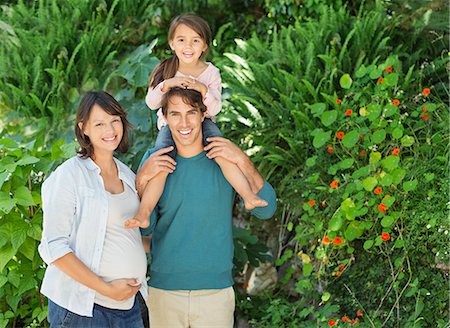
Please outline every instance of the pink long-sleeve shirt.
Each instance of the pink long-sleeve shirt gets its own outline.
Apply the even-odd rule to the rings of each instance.
[[[221,94],[222,90],[220,73],[219,69],[209,62],[207,62],[207,68],[197,77],[189,76],[190,77],[206,85],[208,90],[203,100],[204,103],[207,108],[206,117],[211,118],[215,123],[215,117],[221,110]],[[154,88],[149,88],[145,100],[148,107],[153,110],[159,109],[157,113],[158,117],[158,121],[157,125],[158,129],[167,124],[160,108],[162,98],[165,92],[162,91],[164,80]],[[178,70],[175,76],[187,76],[179,71]]]

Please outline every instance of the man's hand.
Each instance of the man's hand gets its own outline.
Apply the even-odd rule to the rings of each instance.
[[[208,151],[207,156],[208,158],[213,159],[217,157],[222,157],[231,162],[239,166],[242,162],[248,159],[247,155],[237,146],[229,140],[221,137],[211,137],[206,140],[210,142],[203,150]]]
[[[247,179],[252,191],[256,194],[260,191],[264,184],[264,180],[254,166],[252,162],[248,156],[236,145],[227,139],[220,137],[211,137],[206,140],[210,142],[203,150],[208,151],[207,158],[214,159],[218,157],[222,157],[227,160],[237,165]]]
[[[169,156],[164,154],[174,149],[172,146],[165,148],[161,149],[155,152],[146,160],[137,174],[136,179],[136,188],[140,197],[143,194],[145,187],[149,181],[157,175],[162,172],[172,173],[176,167],[176,161]]]

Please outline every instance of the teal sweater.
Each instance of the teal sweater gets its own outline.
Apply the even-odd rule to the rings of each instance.
[[[142,231],[144,235],[152,232],[150,286],[167,290],[181,290],[222,289],[233,285],[232,275],[233,257],[232,214],[234,195],[234,190],[225,178],[220,168],[214,161],[207,158],[203,152],[191,158],[176,157],[177,166],[175,171],[168,176],[163,194],[150,219],[150,226]],[[272,217],[276,209],[276,195],[271,185],[266,182],[258,195],[270,204],[265,207],[256,208],[251,212],[256,216],[263,219]],[[144,156],[140,165],[154,152],[152,148]]]

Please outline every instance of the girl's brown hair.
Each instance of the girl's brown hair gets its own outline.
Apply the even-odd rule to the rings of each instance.
[[[122,139],[117,148],[116,151],[123,153],[127,152],[129,145],[128,131],[132,126],[126,118],[127,114],[120,104],[109,93],[102,91],[89,91],[82,99],[78,108],[76,116],[75,129],[75,133],[77,140],[80,145],[80,149],[76,152],[83,158],[92,157],[94,151],[93,146],[88,136],[84,134],[83,130],[79,127],[79,123],[84,124],[88,121],[94,105],[96,104],[102,108],[107,113],[111,115],[119,116],[121,119],[123,127],[123,134]]]
[[[179,25],[184,24],[199,34],[207,46],[207,48],[200,57],[203,61],[207,55],[212,39],[212,32],[207,22],[201,17],[191,14],[184,14],[174,18],[171,22],[168,33],[168,41],[173,40],[175,31]],[[179,67],[179,58],[174,54],[172,57],[164,60],[159,64],[156,67],[153,71],[149,79],[149,86],[153,88],[163,81],[174,77]]]

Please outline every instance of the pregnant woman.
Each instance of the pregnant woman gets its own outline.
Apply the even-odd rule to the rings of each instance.
[[[78,155],[66,161],[56,169],[44,183],[42,188],[43,230],[39,253],[48,266],[45,273],[41,291],[49,299],[48,318],[51,327],[144,327],[136,294],[140,290],[145,298],[147,297],[146,274],[146,257],[138,229],[123,229],[126,218],[133,217],[139,207],[139,200],[135,187],[135,175],[128,167],[113,157],[114,151],[126,152],[128,148],[128,133],[129,123],[126,118],[126,113],[117,101],[108,93],[91,91],[84,96],[77,111],[75,133],[80,145]]]

